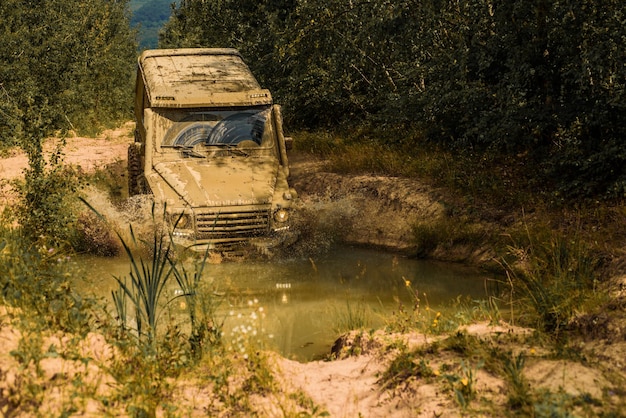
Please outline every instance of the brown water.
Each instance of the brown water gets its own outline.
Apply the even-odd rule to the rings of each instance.
[[[258,339],[263,346],[273,348],[285,356],[301,360],[308,360],[329,353],[331,345],[349,323],[359,322],[367,329],[383,326],[400,305],[413,306],[405,281],[409,280],[413,289],[419,291],[421,303],[433,309],[441,309],[459,296],[485,299],[484,285],[486,276],[474,270],[455,265],[403,258],[392,254],[357,248],[338,247],[326,254],[309,259],[305,258],[259,262],[236,262],[206,265],[204,279],[215,290],[214,297],[218,304],[217,317],[224,320],[224,338],[226,343],[237,347],[237,340],[254,341]],[[87,280],[79,279],[76,284],[80,291],[110,298],[110,291],[117,287],[113,276],[123,277],[129,275],[130,265],[126,258],[89,258],[80,258],[77,262],[85,268]],[[173,281],[168,290],[170,295],[175,295],[177,290]]]

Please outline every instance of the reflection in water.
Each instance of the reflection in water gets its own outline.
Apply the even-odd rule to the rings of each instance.
[[[473,270],[454,265],[409,259],[369,250],[341,247],[314,259],[297,259],[214,264],[205,266],[205,283],[211,286],[213,295],[219,300],[218,316],[224,319],[224,338],[239,338],[243,332],[248,337],[263,338],[265,342],[287,357],[305,360],[328,353],[348,316],[355,314],[356,319],[365,321],[366,329],[384,325],[386,318],[402,304],[412,304],[404,281],[409,280],[424,302],[435,309],[461,295],[479,299],[484,297],[484,276]],[[123,277],[129,275],[130,268],[127,259],[82,258],[78,262],[84,265],[88,276],[87,280],[77,280],[78,289],[110,298],[110,292],[117,287],[113,276]],[[180,292],[171,281],[170,296]]]

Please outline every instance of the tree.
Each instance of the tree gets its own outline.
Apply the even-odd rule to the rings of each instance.
[[[563,2],[544,0],[493,1],[477,0],[463,3],[450,2],[451,7],[444,9],[425,25],[435,34],[441,34],[443,42],[434,49],[432,59],[421,67],[426,68],[424,94],[416,96],[417,107],[423,108],[430,138],[447,142],[461,150],[470,148],[477,152],[495,154],[502,152],[509,154],[528,153],[544,170],[537,173],[555,185],[556,191],[572,196],[624,195],[626,191],[626,145],[622,139],[626,133],[624,90],[626,82],[626,53],[619,47],[626,35],[626,4],[617,0],[599,1]]]
[[[186,0],[176,9],[161,38],[163,46],[234,46],[241,49],[253,70],[286,108],[285,115],[291,125],[312,129],[369,123],[419,127],[430,141],[464,152],[468,151],[495,159],[499,156],[528,155],[545,184],[553,184],[557,192],[573,196],[626,195],[626,119],[624,90],[626,83],[626,50],[622,47],[626,34],[626,3],[619,0],[584,0],[575,2],[551,0],[396,0],[330,0],[322,2],[307,0],[271,0],[235,2],[231,0]]]
[[[62,241],[64,235],[57,229],[67,224],[61,203],[71,189],[72,181],[61,181],[60,158],[58,152],[47,167],[42,154],[42,140],[49,136],[69,129],[94,131],[106,124],[131,115],[132,77],[134,70],[135,48],[134,35],[129,26],[126,0],[43,0],[36,2],[29,0],[4,0],[0,5],[0,13],[3,17],[0,30],[0,144],[19,144],[29,156],[29,168],[22,190],[22,203],[18,216],[25,231],[34,237],[43,234]]]
[[[20,137],[26,125],[36,124],[34,131],[48,134],[57,129],[70,128],[95,131],[106,123],[130,116],[136,45],[129,25],[126,1],[110,0],[44,0],[35,6],[29,0],[5,0],[0,6],[3,19],[0,28],[0,81],[2,88],[1,109],[11,109],[2,114],[1,124],[11,128],[0,133],[3,143]]]

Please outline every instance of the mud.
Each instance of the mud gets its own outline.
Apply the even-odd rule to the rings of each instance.
[[[415,244],[413,226],[417,221],[435,221],[443,215],[444,207],[442,203],[436,200],[436,191],[417,181],[405,178],[359,175],[341,175],[327,171],[324,162],[306,154],[292,154],[290,158],[291,170],[291,182],[299,194],[304,208],[315,213],[319,220],[332,226],[337,238],[348,244],[363,245],[410,255],[415,252]]]

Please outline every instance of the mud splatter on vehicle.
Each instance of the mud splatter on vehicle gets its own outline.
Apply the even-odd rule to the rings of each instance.
[[[289,173],[287,150],[290,146],[290,139],[284,137],[280,107],[274,103],[270,92],[260,86],[236,49],[203,49],[168,49],[144,51],[139,58],[136,87],[135,114],[136,121],[135,140],[128,151],[129,181],[129,195],[152,194],[156,202],[164,204],[176,240],[183,245],[199,250],[209,249],[218,252],[233,252],[251,244],[266,251],[292,243],[298,236],[289,223],[297,195],[288,183]]]

